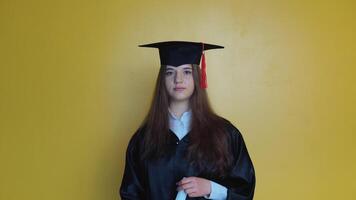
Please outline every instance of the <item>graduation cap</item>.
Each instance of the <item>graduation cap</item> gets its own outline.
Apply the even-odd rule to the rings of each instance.
[[[140,45],[138,47],[145,47],[158,48],[159,52],[161,65],[170,65],[176,67],[185,64],[195,64],[199,65],[201,59],[201,80],[200,85],[203,89],[207,88],[206,67],[205,57],[204,52],[206,50],[224,48],[223,46],[216,45],[198,42],[178,41],[165,41],[167,42],[162,42]]]

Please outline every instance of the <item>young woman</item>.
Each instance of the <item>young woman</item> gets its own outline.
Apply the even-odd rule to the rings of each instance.
[[[187,199],[208,199],[249,200],[253,199],[255,184],[255,171],[242,136],[238,129],[227,120],[215,114],[209,105],[206,90],[206,82],[204,50],[214,49],[223,47],[215,45],[191,42],[171,41],[144,45],[140,47],[151,47],[159,49],[161,64],[157,80],[151,107],[147,116],[138,130],[132,137],[127,148],[125,169],[120,190],[121,199],[138,199],[171,200],[176,198]],[[202,58],[202,69],[198,66]]]

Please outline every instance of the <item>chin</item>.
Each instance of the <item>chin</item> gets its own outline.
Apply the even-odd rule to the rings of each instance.
[[[188,100],[190,98],[172,98],[173,101],[179,102]]]
[[[174,101],[185,101],[189,99],[189,97],[187,96],[173,96],[170,98]]]

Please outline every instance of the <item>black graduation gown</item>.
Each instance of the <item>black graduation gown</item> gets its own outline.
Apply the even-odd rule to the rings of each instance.
[[[140,161],[140,154],[143,142],[143,130],[139,129],[132,137],[127,148],[125,169],[120,190],[120,195],[123,200],[136,200],[140,199],[165,200],[174,200],[177,194],[176,187],[176,182],[180,181],[183,177],[195,176],[196,177],[206,178],[200,171],[190,165],[184,157],[189,141],[189,133],[180,141],[172,131],[170,141],[170,150],[169,154],[161,159],[153,161]],[[227,200],[249,200],[253,199],[255,186],[255,171],[242,136],[238,129],[230,123],[226,123],[226,128],[229,135],[229,143],[231,152],[234,157],[234,165],[232,169],[225,178],[217,177],[210,177],[208,179],[227,187]],[[205,199],[204,197],[194,198],[189,198],[188,195],[186,199]]]

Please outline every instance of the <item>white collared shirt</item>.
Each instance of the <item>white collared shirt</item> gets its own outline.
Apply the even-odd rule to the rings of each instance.
[[[172,113],[169,109],[169,126],[170,128],[180,140],[190,131],[191,113],[192,115],[191,110],[184,112],[180,118],[176,117],[173,112]]]
[[[180,118],[176,117],[173,112],[171,112],[168,108],[169,112],[169,126],[170,128],[173,132],[179,139],[180,140],[186,135],[187,135],[191,128],[191,116],[192,114],[191,110],[184,112]],[[227,197],[227,188],[215,182],[211,181],[211,192],[209,196],[210,197],[204,196],[206,199],[225,200]],[[181,199],[185,199],[185,195],[184,197]]]

